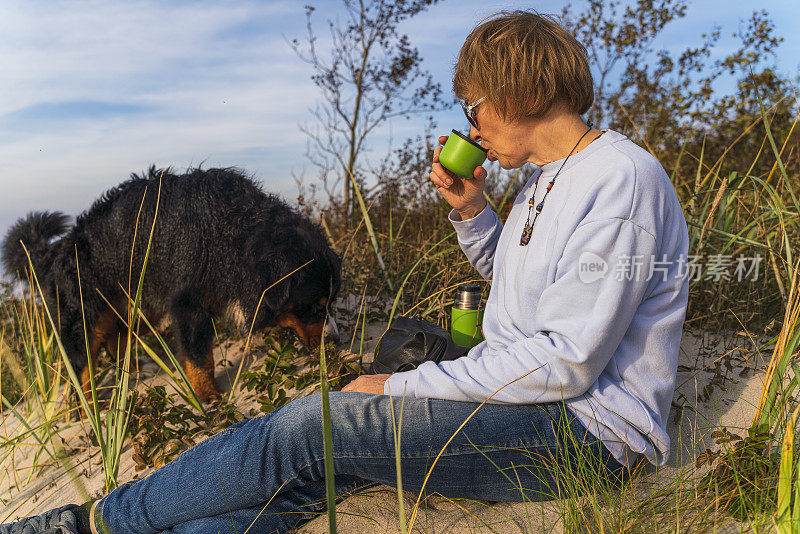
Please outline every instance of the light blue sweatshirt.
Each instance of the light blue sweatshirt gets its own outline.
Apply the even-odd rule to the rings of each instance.
[[[519,193],[504,227],[490,208],[463,222],[454,210],[449,214],[461,247],[475,269],[492,283],[482,323],[485,341],[472,348],[466,356],[439,364],[427,361],[414,370],[393,374],[387,381],[383,392],[414,397],[480,402],[499,390],[489,402],[523,404],[565,400],[567,406],[621,463],[630,465],[642,452],[652,464],[663,465],[668,459],[670,443],[666,428],[675,386],[678,355],[688,296],[686,265],[688,250],[688,228],[673,186],[657,159],[619,133],[609,130],[570,158],[560,172],[535,223],[529,245],[520,247],[520,238],[528,212],[528,201],[539,179],[534,202],[538,204],[564,159],[541,166]]]

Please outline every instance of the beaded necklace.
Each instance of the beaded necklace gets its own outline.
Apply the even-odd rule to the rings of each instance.
[[[540,203],[536,205],[536,209],[533,220],[531,222],[531,214],[534,207],[534,200],[536,191],[538,188],[539,177],[536,178],[534,191],[529,200],[529,210],[525,225],[520,240],[520,246],[526,246],[529,242],[532,234],[533,226],[538,215],[542,211],[545,199],[552,187],[557,177],[563,168],[569,158],[586,135],[591,131],[592,127],[591,122],[588,129],[580,138],[548,184],[544,195]]]

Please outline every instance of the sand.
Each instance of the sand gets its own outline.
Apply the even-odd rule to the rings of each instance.
[[[721,426],[741,435],[752,420],[762,387],[764,358],[753,354],[751,339],[735,331],[719,337],[686,329],[682,342],[678,378],[669,427],[672,449],[669,465],[647,471],[648,484],[658,488],[682,473],[684,477],[695,472],[694,463],[696,453],[714,445],[708,432]],[[61,433],[74,465],[73,473],[54,461],[26,483],[35,447],[18,445],[13,456],[5,459],[0,470],[0,523],[66,504],[83,502],[87,494],[93,498],[103,494],[104,479],[97,447],[91,447],[87,437],[89,429],[85,422]],[[462,500],[452,501],[439,496],[431,496],[423,500],[413,531],[431,533],[472,532],[519,533],[560,531],[560,503],[488,503]],[[393,488],[380,487],[349,497],[337,507],[337,520],[340,533],[369,533],[399,532],[397,495]],[[233,365],[217,365],[217,383],[229,383],[242,356],[241,344],[216,349],[215,360],[219,362],[224,352]],[[152,362],[140,359],[138,388],[166,382],[163,375]],[[144,476],[152,470],[136,471],[129,445],[123,454],[119,476],[121,482]],[[299,529],[297,533],[320,534],[327,531],[327,516],[320,516]],[[12,414],[3,413],[0,436],[13,437],[20,423]],[[407,518],[417,496],[411,493],[405,493]],[[730,522],[719,531],[739,531],[743,525]],[[372,326],[369,333],[375,337],[380,334],[381,326]],[[244,414],[254,402],[239,406]]]

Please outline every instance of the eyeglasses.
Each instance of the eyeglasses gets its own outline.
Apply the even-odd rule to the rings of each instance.
[[[461,106],[469,123],[478,130],[480,129],[478,125],[476,116],[475,115],[474,108],[487,98],[483,97],[471,104],[467,104],[463,101],[460,101]]]

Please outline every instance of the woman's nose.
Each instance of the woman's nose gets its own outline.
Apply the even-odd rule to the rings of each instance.
[[[470,127],[470,138],[471,138],[476,141],[480,142],[482,139],[479,130],[472,125]]]

